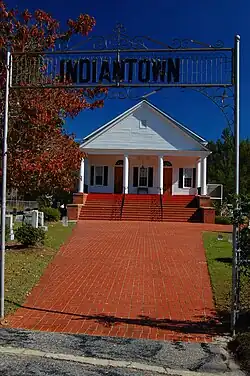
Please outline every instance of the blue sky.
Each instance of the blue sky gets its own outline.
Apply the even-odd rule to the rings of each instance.
[[[63,24],[70,18],[75,18],[80,13],[87,13],[95,17],[97,23],[92,35],[109,35],[117,22],[123,23],[129,35],[148,35],[155,39],[169,44],[173,38],[184,38],[193,39],[212,44],[219,39],[224,41],[226,47],[232,47],[234,42],[234,34],[241,34],[241,100],[240,104],[241,110],[241,137],[250,137],[249,120],[249,98],[250,94],[249,85],[250,81],[249,70],[250,59],[249,36],[249,24],[250,2],[246,0],[219,0],[174,0],[170,1],[162,0],[127,0],[122,2],[113,0],[99,1],[101,0],[82,2],[78,0],[65,1],[61,0],[38,0],[34,2],[23,0],[7,1],[8,5],[13,6],[17,4],[20,9],[25,8],[33,9],[40,8],[49,12]],[[166,89],[149,98],[152,103],[208,140],[218,138],[227,124],[219,109],[209,100],[198,93],[186,89],[184,93],[178,89]],[[67,121],[66,127],[69,132],[74,132],[77,138],[81,138],[135,104],[135,100],[106,100],[103,109],[97,109],[93,111],[85,111],[72,121]]]

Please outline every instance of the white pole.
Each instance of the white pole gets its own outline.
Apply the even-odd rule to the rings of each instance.
[[[159,176],[159,188],[161,196],[163,194],[164,184],[164,176],[163,178],[164,172],[164,160],[163,156],[159,156],[158,159]]]
[[[205,195],[207,195],[207,157],[204,157],[202,160],[202,176],[201,191],[201,195],[207,196]]]
[[[196,167],[196,186],[197,188],[201,187],[201,159],[198,159]]]
[[[234,51],[234,127],[235,149],[235,193],[237,197],[240,191],[239,187],[240,180],[239,176],[240,170],[239,155],[240,151],[239,142],[240,112],[239,104],[240,102],[240,36],[236,34],[235,38]],[[231,327],[233,335],[235,335],[238,310],[238,293],[237,289],[239,276],[238,273],[238,235],[239,229],[238,224],[234,224],[233,229],[233,252],[232,275],[232,297],[231,320]]]
[[[84,167],[85,162],[84,157],[81,161],[80,169],[80,173],[79,188],[79,193],[84,193],[84,169],[85,165]]]
[[[5,289],[4,291],[5,273],[5,226],[6,222],[5,218],[6,214],[6,198],[7,176],[7,148],[8,126],[8,118],[9,96],[10,77],[11,71],[11,54],[9,46],[7,51],[6,68],[6,82],[5,101],[4,124],[3,130],[2,151],[2,184],[1,207],[1,246],[0,261],[1,265],[0,290],[0,311],[1,319],[5,318],[4,317],[4,295]]]
[[[124,155],[124,165],[123,180],[124,192],[122,193],[128,194],[129,182],[129,162],[128,155]]]

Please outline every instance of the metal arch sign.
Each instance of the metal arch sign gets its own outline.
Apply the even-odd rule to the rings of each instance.
[[[127,87],[133,88],[138,87],[209,87],[213,86],[222,87],[228,87],[233,85],[233,48],[224,48],[221,42],[214,46],[202,44],[196,41],[177,40],[171,45],[164,45],[165,48],[155,48],[155,44],[164,44],[154,41],[148,37],[138,37],[130,38],[125,34],[122,26],[118,25],[114,30],[114,34],[108,38],[100,37],[89,38],[86,43],[91,43],[92,48],[79,51],[64,50],[44,52],[20,53],[12,53],[12,73],[11,88],[42,88],[59,87],[82,88],[104,87],[108,88]]]
[[[239,116],[240,62],[240,36],[235,36],[234,48],[224,48],[220,41],[214,45],[209,45],[192,40],[176,40],[170,45],[155,41],[149,37],[128,37],[122,25],[117,25],[111,38],[99,37],[88,38],[88,42],[92,43],[92,49],[80,51],[71,51],[67,49],[60,51],[52,51],[25,53],[11,53],[8,46],[6,64],[7,69],[5,97],[5,106],[2,145],[2,194],[1,213],[0,286],[0,317],[4,319],[4,286],[5,224],[7,173],[7,160],[9,88],[24,89],[33,88],[37,89],[50,88],[80,88],[99,87],[116,88],[151,87],[163,88],[168,87],[190,87],[197,88],[222,87],[226,88],[233,87],[233,99],[235,150],[235,194],[239,195],[239,128],[240,120]],[[232,296],[231,326],[234,336],[239,305],[237,291],[239,280],[239,270],[238,263],[240,252],[238,241],[239,223],[234,223],[233,238]],[[155,48],[155,44],[161,45],[161,48]],[[154,47],[149,46],[152,43]]]

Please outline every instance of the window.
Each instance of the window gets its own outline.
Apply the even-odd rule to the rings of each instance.
[[[103,166],[96,166],[95,169],[95,185],[103,185]]]
[[[90,181],[92,186],[107,186],[108,184],[108,166],[91,166],[91,174]]]
[[[147,173],[148,169],[144,167],[142,167],[140,168],[139,183],[139,187],[147,187],[147,183],[148,177]]]
[[[183,171],[183,187],[186,188],[191,188],[192,186],[193,173],[193,169],[191,168],[184,168]]]
[[[164,167],[172,167],[172,163],[169,161],[164,161],[163,163]]]
[[[115,164],[117,166],[123,166],[123,160],[117,160]]]
[[[133,187],[153,187],[153,167],[146,167],[146,168],[142,166],[143,167],[133,167]]]
[[[147,120],[140,120],[139,127],[140,129],[144,129],[147,128]]]

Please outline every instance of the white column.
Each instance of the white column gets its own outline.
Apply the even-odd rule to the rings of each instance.
[[[79,193],[84,193],[84,164],[85,162],[84,157],[81,161],[80,169],[80,173],[79,188]]]
[[[159,186],[160,194],[163,194],[163,173],[164,165],[163,156],[159,156],[158,159],[158,166],[159,182]]]
[[[201,186],[201,160],[200,158],[197,162],[196,167],[196,188],[202,187]]]
[[[201,187],[201,194],[203,195],[207,195],[207,157],[206,157],[202,159],[202,169],[201,167],[202,172]]]
[[[124,159],[123,174],[123,185],[124,193],[127,194],[128,194],[129,182],[129,162],[128,155],[124,155]]]

